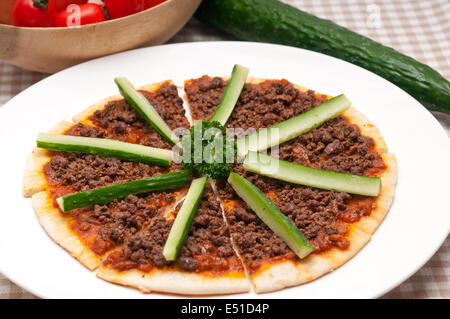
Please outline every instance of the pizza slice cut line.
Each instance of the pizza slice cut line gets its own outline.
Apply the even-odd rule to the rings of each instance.
[[[108,281],[127,286],[135,287],[144,292],[154,291],[168,293],[190,295],[212,295],[248,292],[250,287],[241,262],[231,245],[227,228],[219,204],[210,184],[207,184],[188,236],[179,256],[175,262],[164,260],[163,251],[173,220],[181,206],[181,203],[165,217],[156,217],[148,228],[129,239],[122,251],[111,254],[97,271],[97,276]]]

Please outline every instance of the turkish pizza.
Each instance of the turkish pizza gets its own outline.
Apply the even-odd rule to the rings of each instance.
[[[333,97],[306,89],[288,81],[250,78],[246,68],[236,64],[230,77],[203,77],[186,80],[183,87],[178,87],[169,80],[135,89],[126,78],[115,78],[120,93],[95,104],[73,117],[73,122],[60,122],[48,132],[40,134],[26,164],[23,187],[24,197],[30,197],[40,224],[51,238],[81,263],[103,280],[148,292],[161,292],[185,295],[211,295],[249,292],[263,293],[307,283],[338,268],[358,253],[371,238],[389,210],[394,198],[397,173],[395,156],[389,153],[380,132],[360,113],[354,109],[345,94]]]

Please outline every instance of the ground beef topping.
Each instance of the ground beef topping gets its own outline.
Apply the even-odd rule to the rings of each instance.
[[[166,261],[162,253],[174,219],[158,216],[153,219],[150,226],[140,233],[130,237],[126,241],[123,251],[112,255],[105,262],[113,265],[116,269],[121,270],[136,268],[147,271],[154,267],[158,268],[167,267],[175,267],[185,271],[204,272],[210,272],[214,274],[236,270],[242,270],[239,260],[232,247],[227,228],[220,209],[220,204],[211,188],[206,187],[191,227],[186,243],[183,247],[177,260],[173,262]],[[181,205],[180,203],[174,213],[175,217]]]
[[[286,80],[271,80],[255,84],[246,83],[234,110],[227,123],[227,128],[241,128],[244,130],[251,128],[258,129],[272,125],[302,113],[322,103],[327,99],[326,96],[317,95],[312,91],[308,91],[304,93],[296,89],[291,83]],[[204,75],[202,78],[192,80],[185,82],[185,89],[192,115],[194,119],[209,119],[220,102],[227,83],[220,78],[212,78]]]
[[[206,75],[198,79],[190,80],[185,82],[185,90],[192,116],[194,120],[201,119],[210,119],[215,109],[219,104],[223,94],[226,84],[221,78],[217,77],[212,78]]]
[[[52,156],[51,160],[44,166],[44,172],[51,185],[69,186],[75,192],[85,191],[97,188],[158,175],[167,173],[181,169],[180,165],[175,164],[170,167],[153,166],[148,164],[134,162],[130,162],[113,158],[107,158],[90,154],[81,154],[65,152],[61,152]]]
[[[244,130],[251,128],[258,130],[259,129],[270,126],[300,114],[324,102],[327,97],[318,96],[312,91],[308,91],[304,93],[296,89],[292,84],[285,80],[274,80],[272,81],[267,81],[257,84],[247,84],[245,85],[235,109],[231,115],[227,123],[227,128],[240,128]]]
[[[128,196],[122,199],[118,199],[102,205],[96,205],[75,210],[64,214],[71,214],[74,219],[69,227],[96,253],[101,255],[114,246],[122,244],[125,240],[136,233],[149,224],[153,217],[164,214],[168,207],[172,207],[179,196],[180,188],[175,190],[157,191]]]
[[[350,124],[344,117],[340,116],[327,122],[321,126],[290,141],[281,144],[279,148],[279,158],[291,162],[320,169],[358,175],[375,176],[379,174],[385,167],[379,154],[371,149],[375,146],[372,138],[361,135],[357,126]]]
[[[171,149],[172,145],[157,133],[124,99],[109,102],[103,110],[98,110],[91,116],[91,120],[101,128],[107,131],[109,135],[118,140],[160,148]],[[153,93],[146,91],[140,91],[150,102],[162,118],[172,130],[179,128],[189,128],[189,123],[186,117],[182,99],[179,97],[177,87],[169,82],[166,82],[161,85],[160,89]]]

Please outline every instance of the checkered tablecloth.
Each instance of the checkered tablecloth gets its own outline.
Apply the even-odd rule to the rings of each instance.
[[[283,0],[286,2],[301,9],[324,18],[330,19],[340,24],[398,50],[428,64],[442,73],[446,78],[450,80],[450,0],[445,0]],[[450,298],[450,236],[435,255],[420,270],[404,283],[387,294],[382,298]],[[0,62],[0,106],[5,103],[12,97],[39,80],[43,79],[45,75],[20,69]],[[203,25],[193,18],[169,43],[196,41],[223,40],[235,40],[231,37]],[[34,298],[34,296],[15,285],[0,274],[0,298]],[[433,113],[446,130],[450,137],[450,116],[440,113]]]

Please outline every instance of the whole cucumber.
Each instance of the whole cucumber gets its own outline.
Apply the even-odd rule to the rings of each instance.
[[[203,22],[243,40],[276,43],[308,49],[339,58],[360,66],[377,74],[400,87],[414,97],[430,110],[440,111],[450,114],[450,82],[432,68],[412,58],[330,21],[319,18],[276,0],[204,0],[196,13],[196,17]]]

